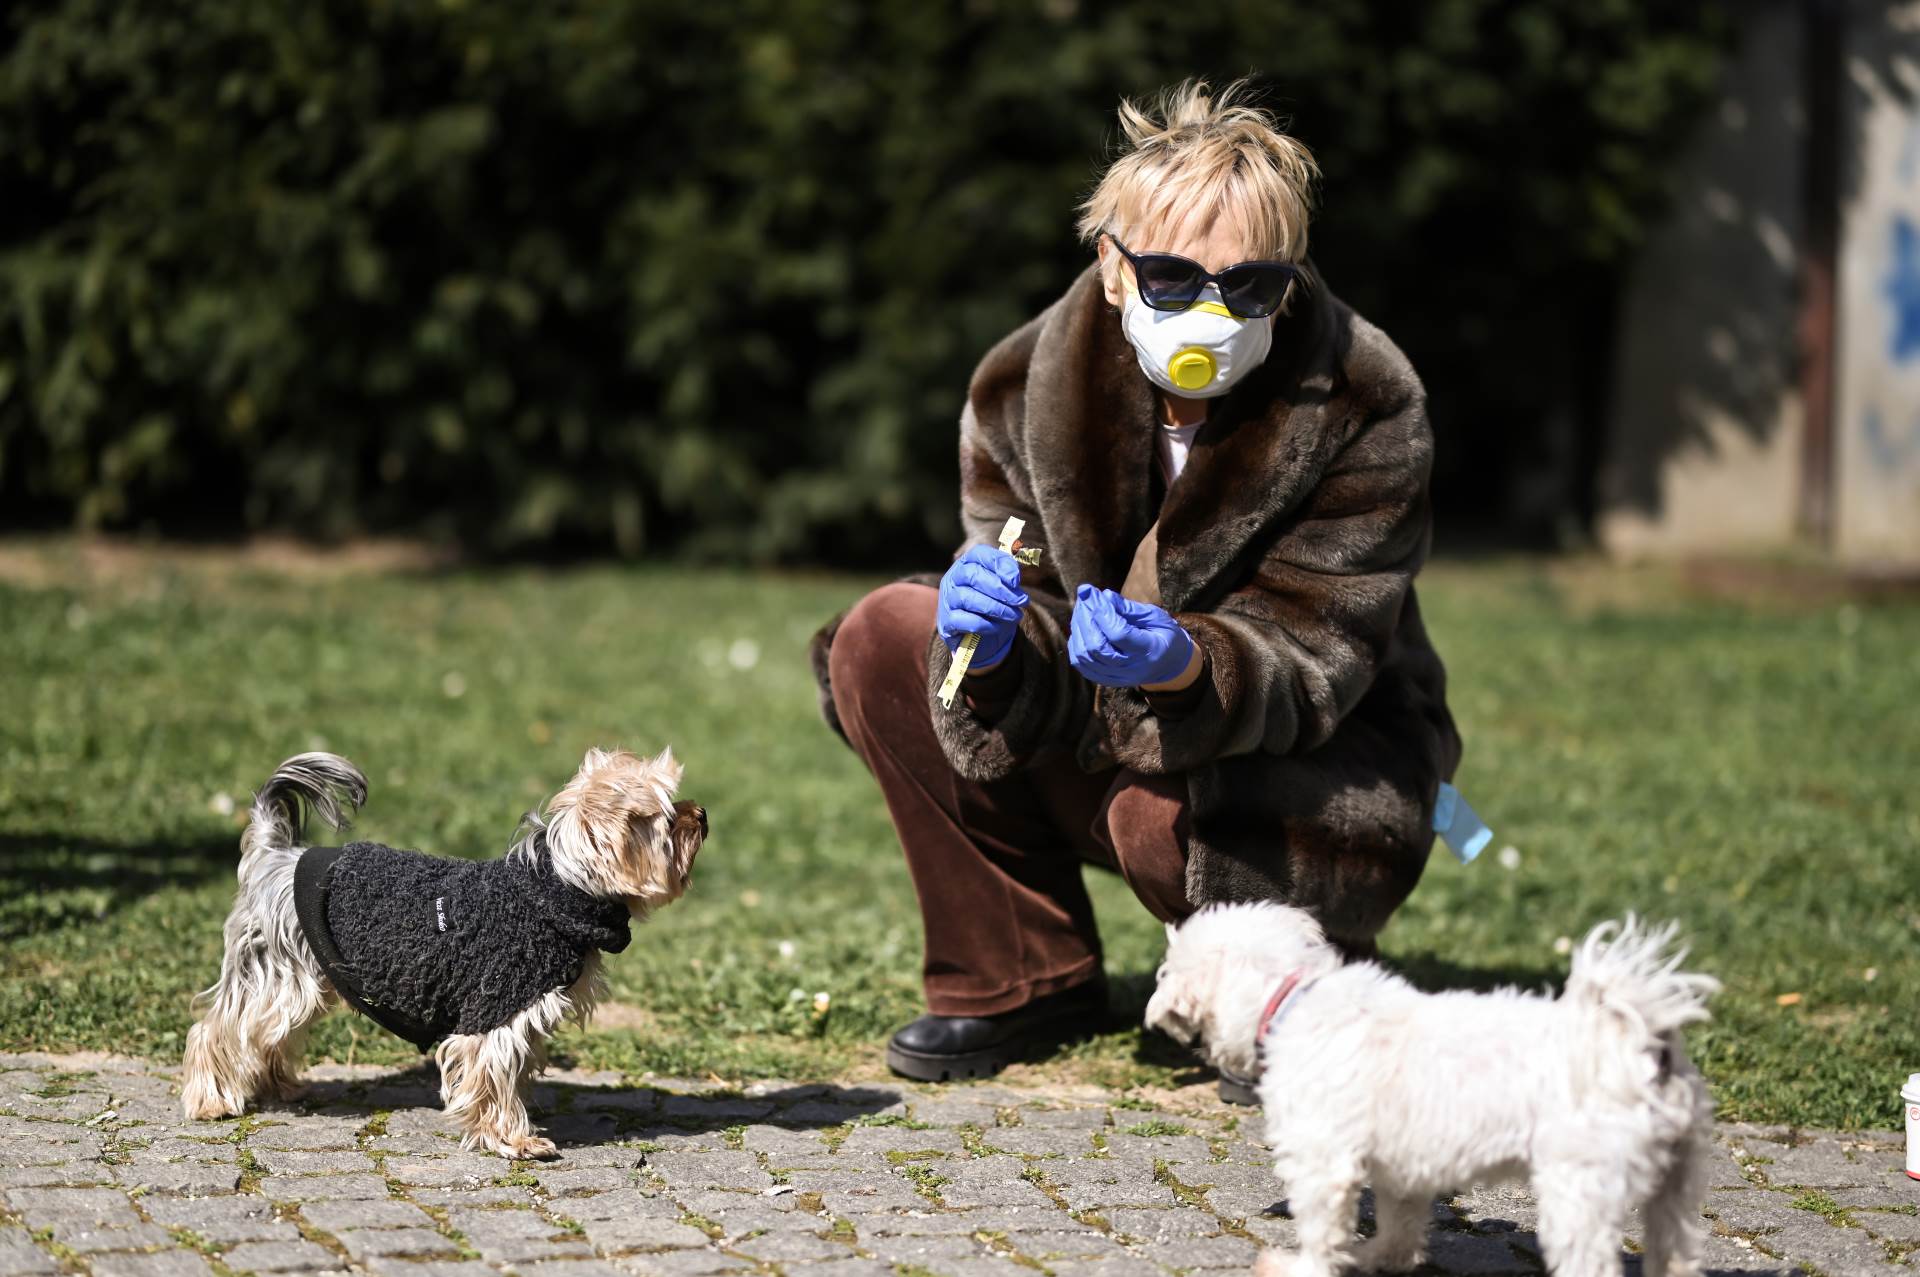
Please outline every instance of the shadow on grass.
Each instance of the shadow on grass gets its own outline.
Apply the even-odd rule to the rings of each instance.
[[[194,885],[234,873],[238,860],[238,834],[182,840],[108,840],[49,831],[0,834],[0,940],[14,939],[80,922],[96,921],[167,886]]]
[[[900,1092],[880,1086],[795,1085],[751,1094],[727,1089],[684,1094],[646,1086],[602,1087],[545,1081],[534,1083],[529,1109],[539,1130],[565,1148],[711,1134],[749,1123],[796,1129],[828,1129],[884,1113],[907,1098]],[[429,1059],[411,1067],[365,1078],[311,1080],[298,1100],[260,1108],[260,1115],[269,1119],[279,1113],[371,1114],[403,1108],[439,1109],[439,1071]]]
[[[1502,964],[1480,966],[1456,962],[1427,951],[1382,958],[1381,965],[1405,978],[1421,991],[1436,992],[1463,990],[1482,992],[1510,986],[1526,991],[1556,993],[1564,980],[1565,970],[1555,967]]]

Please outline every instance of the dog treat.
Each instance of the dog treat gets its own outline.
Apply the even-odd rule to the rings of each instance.
[[[959,688],[977,649],[979,640],[977,635],[967,634],[954,652],[949,671],[939,690],[939,698],[944,708],[951,709]],[[1017,517],[1010,517],[1003,526],[999,539],[999,548],[1012,555],[1022,564],[1032,566],[1040,562],[1041,552],[1039,547],[1016,547],[1025,522]]]

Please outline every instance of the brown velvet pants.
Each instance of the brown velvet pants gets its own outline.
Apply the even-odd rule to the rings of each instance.
[[[1094,979],[1101,972],[1101,947],[1080,867],[1086,861],[1117,870],[1156,918],[1177,923],[1192,911],[1185,894],[1187,823],[1185,779],[1124,771],[1086,775],[1065,755],[997,782],[970,783],[952,770],[932,730],[927,661],[937,596],[932,587],[899,582],[869,594],[841,622],[830,652],[830,685],[840,724],[882,788],[918,896],[925,925],[924,983],[928,1010],[941,1015],[989,1015]]]

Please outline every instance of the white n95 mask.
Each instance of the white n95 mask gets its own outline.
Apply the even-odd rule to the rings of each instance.
[[[1185,311],[1161,311],[1145,305],[1129,281],[1123,309],[1123,328],[1143,371],[1161,389],[1178,396],[1203,399],[1220,396],[1264,360],[1271,348],[1272,317],[1245,319],[1234,315],[1222,304],[1218,286],[1210,283]]]

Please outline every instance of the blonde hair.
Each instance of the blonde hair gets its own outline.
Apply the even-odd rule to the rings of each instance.
[[[1252,241],[1248,249],[1254,256],[1297,262],[1306,255],[1313,186],[1320,173],[1308,147],[1285,132],[1271,113],[1248,103],[1248,82],[1236,81],[1214,96],[1205,80],[1191,79],[1161,93],[1149,109],[1123,98],[1118,117],[1129,147],[1108,169],[1082,207],[1077,229],[1084,242],[1095,243],[1103,232],[1123,237],[1204,211],[1215,215],[1232,210],[1242,218]]]

